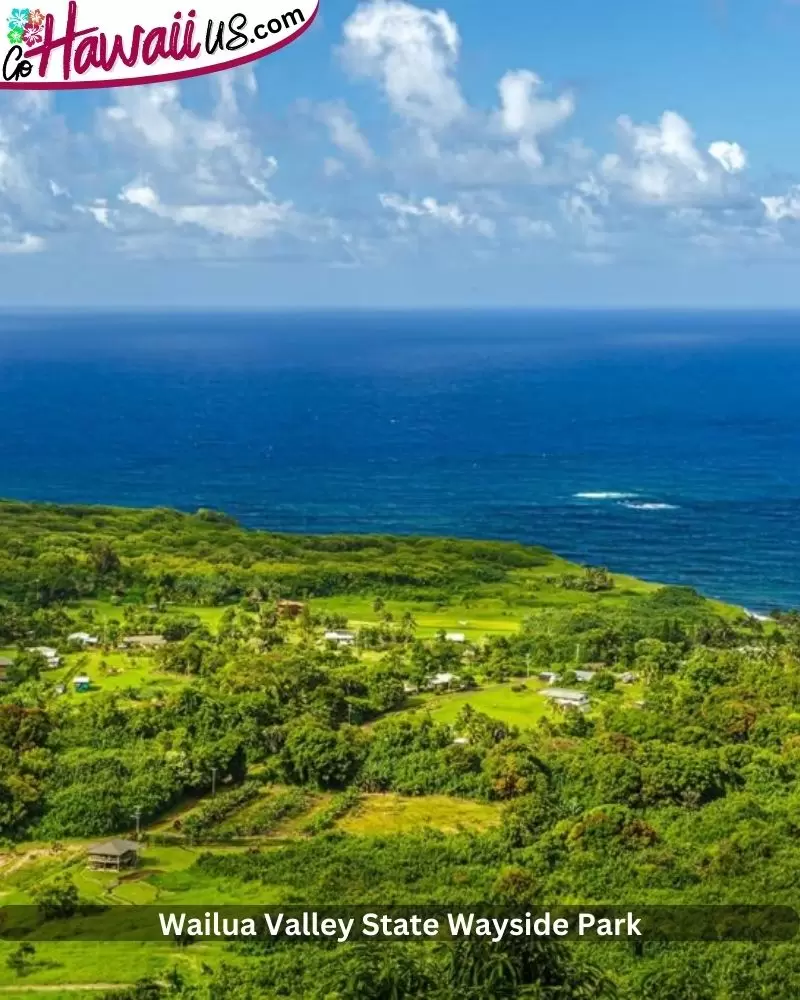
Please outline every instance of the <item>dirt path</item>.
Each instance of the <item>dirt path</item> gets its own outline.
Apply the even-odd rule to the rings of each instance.
[[[57,859],[67,861],[72,859],[83,849],[81,845],[65,845],[54,851],[52,847],[32,848],[22,852],[16,852],[0,853],[0,875],[7,877],[31,863],[45,858],[50,859]]]
[[[84,983],[82,984],[59,984],[37,985],[28,984],[20,985],[0,986],[0,993],[35,993],[83,991],[108,991],[129,988],[132,984],[115,983],[111,984],[103,983]]]

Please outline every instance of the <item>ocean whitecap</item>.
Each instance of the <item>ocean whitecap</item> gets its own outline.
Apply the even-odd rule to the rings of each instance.
[[[673,510],[678,509],[677,505],[660,502],[636,502],[626,501],[621,504],[629,509],[655,511],[662,510]]]
[[[623,492],[580,492],[573,495],[576,498],[590,500],[622,500],[635,498],[638,494]]]

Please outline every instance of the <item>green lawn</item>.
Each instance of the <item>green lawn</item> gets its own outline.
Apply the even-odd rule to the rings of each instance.
[[[176,615],[196,615],[214,632],[217,628],[221,618],[225,611],[224,607],[186,606],[169,604],[164,608],[165,612]],[[84,609],[89,609],[93,611],[97,623],[113,620],[123,623],[124,605],[99,600],[87,599],[73,606],[73,610]],[[141,611],[141,605],[130,605],[136,607]]]
[[[486,685],[478,690],[437,695],[422,695],[417,698],[411,712],[429,712],[436,722],[452,724],[464,706],[469,705],[476,711],[481,712],[522,729],[532,727],[541,718],[553,710],[547,700],[540,693],[547,686],[538,680],[529,680],[524,682],[526,689],[520,692],[511,691],[511,683]]]
[[[134,688],[142,698],[153,697],[158,693],[183,686],[187,682],[181,676],[160,671],[156,660],[151,656],[117,651],[87,650],[66,655],[61,666],[44,674],[45,678],[51,680],[54,687],[60,683],[66,686],[65,698],[80,699],[99,691],[123,691]],[[90,678],[91,688],[89,692],[79,693],[75,691],[72,682],[77,674],[84,674]]]

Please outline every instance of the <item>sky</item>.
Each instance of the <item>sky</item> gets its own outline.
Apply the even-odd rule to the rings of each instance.
[[[795,0],[672,0],[668,5],[629,0],[530,0],[504,4],[457,0],[430,7],[401,0],[322,0],[318,19],[297,41],[249,66],[179,83],[72,93],[3,92],[0,101],[0,290],[6,308],[101,308],[732,307],[800,307],[800,223],[800,4]]]

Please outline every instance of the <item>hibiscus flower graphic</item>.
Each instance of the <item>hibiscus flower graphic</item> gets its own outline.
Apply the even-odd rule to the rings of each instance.
[[[11,15],[8,19],[8,25],[11,32],[18,31],[23,32],[30,18],[30,10],[27,8],[15,8],[11,10]]]
[[[23,30],[19,28],[14,28],[9,31],[7,37],[9,42],[13,45],[21,44],[23,40]]]
[[[24,35],[23,36],[25,45],[29,47],[41,44],[43,39],[43,33],[41,27],[28,23],[24,31]]]
[[[29,11],[28,21],[26,26],[40,27],[45,23],[46,15],[39,9]]]

